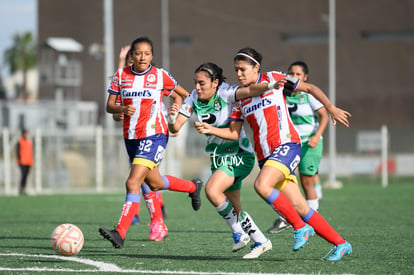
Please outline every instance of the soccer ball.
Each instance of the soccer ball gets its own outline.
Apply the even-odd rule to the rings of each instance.
[[[82,248],[84,243],[84,239],[82,231],[75,225],[66,223],[68,224],[62,224],[56,227],[53,232],[51,236],[51,244],[54,250],[59,254],[65,256],[71,256],[76,254],[80,252]]]

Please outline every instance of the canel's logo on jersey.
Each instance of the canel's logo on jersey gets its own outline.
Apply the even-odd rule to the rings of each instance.
[[[272,100],[268,98],[263,98],[259,103],[251,105],[252,106],[247,106],[243,107],[243,113],[246,114],[250,114],[250,113],[262,108],[263,108],[272,104]]]
[[[125,90],[121,92],[123,93],[122,94],[123,98],[141,97],[152,97],[152,94],[150,90],[136,91],[131,91]]]

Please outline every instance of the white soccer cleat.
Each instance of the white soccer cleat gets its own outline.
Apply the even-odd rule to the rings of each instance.
[[[264,253],[272,249],[272,244],[270,240],[265,241],[267,242],[261,243],[257,242],[252,245],[251,250],[249,253],[243,256],[243,259],[253,259],[257,258]]]
[[[235,252],[245,247],[249,243],[250,239],[249,235],[243,232],[233,232],[233,239],[234,243],[232,249],[233,252]]]

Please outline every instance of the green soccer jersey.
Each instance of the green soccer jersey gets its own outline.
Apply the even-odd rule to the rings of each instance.
[[[229,120],[235,100],[235,92],[239,87],[236,85],[230,85],[226,83],[222,83],[215,94],[208,103],[204,103],[198,100],[198,96],[196,90],[193,90],[191,94],[185,100],[180,110],[181,114],[189,118],[194,112],[199,120],[198,121],[207,123],[215,127],[223,127],[221,128],[229,127],[230,122]],[[213,135],[205,135],[207,138],[207,143],[205,151],[211,155],[221,156],[226,155],[233,155],[238,153],[240,148],[241,149],[248,152],[254,152],[251,144],[246,136],[244,129],[242,127],[239,140],[237,141],[233,141],[220,138]]]
[[[304,92],[300,92],[295,95],[290,96],[285,98],[288,106],[290,117],[293,123],[301,138],[302,143],[308,141],[312,135],[314,135],[319,127],[319,123],[318,119],[317,110],[323,107],[322,103],[321,103],[310,94]]]

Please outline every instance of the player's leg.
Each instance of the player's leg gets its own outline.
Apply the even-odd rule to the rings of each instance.
[[[130,174],[126,182],[127,193],[125,202],[122,208],[120,217],[117,225],[115,230],[109,230],[103,227],[99,228],[100,234],[106,239],[110,241],[115,248],[122,248],[124,243],[125,237],[130,225],[140,206],[140,188],[141,184],[144,180],[144,178],[149,171],[149,168],[143,165],[139,164],[133,164],[131,169]]]
[[[317,172],[314,178],[315,181],[314,184],[315,191],[317,195],[318,200],[321,201],[323,199],[323,195],[322,186],[320,178],[318,174],[318,172]]]
[[[229,227],[232,232],[233,240],[233,244],[232,251],[235,252],[245,247],[248,242],[250,241],[250,237],[244,232],[238,219],[238,215],[231,201],[224,194],[225,190],[232,186],[234,182],[234,177],[229,176],[227,173],[220,169],[216,169],[206,183],[205,188],[206,197],[215,208],[217,212],[223,219]],[[233,200],[236,206],[240,212],[240,202]],[[236,193],[237,191],[231,191]]]
[[[165,225],[159,200],[157,196],[157,192],[150,189],[148,185],[144,183],[141,188],[143,193],[143,196],[149,212],[150,220],[151,218],[150,226],[150,230],[149,239],[156,241],[161,241],[168,236],[168,230],[166,225]]]
[[[330,256],[334,255],[332,260],[340,260],[344,256],[352,252],[352,248],[350,244],[343,239],[322,216],[318,212],[311,208],[310,208],[296,183],[290,182],[284,186],[281,190],[289,199],[304,221],[310,225],[314,229],[317,234],[326,240],[334,245],[335,250],[332,255],[327,255],[325,258],[330,261]],[[345,249],[344,253],[347,253],[344,255],[339,255],[336,248],[340,249]]]
[[[290,201],[280,190],[288,183],[297,180],[294,175],[294,171],[300,159],[301,151],[301,146],[297,143],[286,143],[276,148],[268,158],[259,162],[261,170],[255,182],[255,190],[271,207],[288,221],[294,228],[294,244],[292,249],[296,251],[305,246],[309,240],[310,236],[314,234],[313,229],[303,221]]]
[[[200,195],[203,184],[201,180],[197,178],[192,180],[192,181],[180,179],[169,175],[163,176],[161,177],[158,170],[158,167],[154,167],[154,168],[151,172],[147,174],[146,183],[150,186],[151,190],[156,191],[165,189],[166,190],[176,191],[181,192],[188,192],[189,196],[192,200],[192,206],[194,210],[198,210],[201,206],[201,199]],[[140,152],[141,155],[146,155],[149,162],[152,161],[158,165],[161,161],[167,145],[168,139],[168,135],[155,135],[147,138],[146,139],[148,145],[148,143],[152,144],[149,152]]]
[[[311,147],[306,143],[302,145],[302,157],[298,167],[300,175],[301,182],[307,202],[312,209],[318,210],[319,206],[318,197],[314,186],[315,182],[315,177],[317,173],[321,158],[322,158],[323,144],[321,140],[320,140],[316,147]]]

